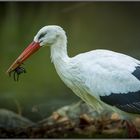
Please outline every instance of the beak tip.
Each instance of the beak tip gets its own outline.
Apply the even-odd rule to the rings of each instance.
[[[7,71],[5,72],[8,76],[13,70],[12,67],[9,67]]]

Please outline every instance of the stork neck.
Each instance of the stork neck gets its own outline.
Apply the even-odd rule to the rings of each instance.
[[[61,41],[63,40],[59,41],[51,46],[51,57],[52,61],[55,65],[59,65],[63,64],[68,61],[69,57],[67,53],[67,46],[66,41]]]

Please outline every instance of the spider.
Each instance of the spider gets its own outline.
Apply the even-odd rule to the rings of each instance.
[[[18,66],[20,67],[18,67],[11,72],[9,74],[10,77],[12,72],[13,72],[13,75],[14,81],[18,81],[19,79],[19,75],[23,73],[27,73],[26,72],[25,68]]]

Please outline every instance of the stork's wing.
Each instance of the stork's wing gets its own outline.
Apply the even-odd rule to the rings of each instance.
[[[120,94],[111,93],[110,95],[106,96],[100,96],[100,99],[104,102],[110,105],[115,106],[120,109],[126,112],[138,114],[140,114],[140,91],[136,91],[138,92],[128,92],[127,94],[119,93]]]
[[[140,112],[140,62],[137,60],[129,56],[117,53],[108,51],[104,52],[105,51],[98,52],[97,50],[96,54],[92,53],[93,54],[87,54],[88,56],[87,65],[86,63],[84,67],[83,65],[83,72],[85,76],[86,74],[85,80],[85,84],[89,90],[89,93],[94,96],[98,97],[105,103],[112,106],[115,106],[120,109],[126,112],[139,114]],[[89,58],[92,56],[93,59]]]

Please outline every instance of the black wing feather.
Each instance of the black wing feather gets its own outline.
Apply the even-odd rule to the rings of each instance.
[[[113,93],[107,96],[100,96],[100,99],[104,102],[108,104],[116,107],[123,111],[131,113],[140,114],[140,91],[136,91],[138,92],[131,92],[122,94],[122,93],[119,94]]]
[[[140,66],[137,66],[135,71],[132,73],[134,77],[135,76],[139,81],[140,79]]]

